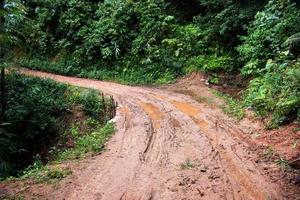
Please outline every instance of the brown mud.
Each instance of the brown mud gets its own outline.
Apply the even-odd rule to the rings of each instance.
[[[59,183],[56,187],[42,192],[43,189],[29,188],[25,194],[29,198],[39,195],[39,199],[74,200],[82,199],[115,200],[190,200],[207,199],[211,200],[228,199],[251,199],[255,200],[278,199],[298,199],[299,189],[291,184],[286,184],[285,179],[281,177],[283,173],[278,166],[271,163],[260,162],[260,154],[262,147],[252,138],[250,133],[255,133],[262,125],[250,120],[238,122],[225,115],[218,106],[225,103],[212,94],[196,74],[173,84],[158,88],[125,86],[115,83],[68,77],[27,70],[21,71],[29,75],[47,78],[77,86],[97,89],[114,96],[119,104],[116,119],[117,132],[107,144],[107,150],[100,155],[79,162],[73,169],[73,174]]]

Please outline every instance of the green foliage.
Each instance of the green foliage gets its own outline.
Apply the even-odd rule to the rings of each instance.
[[[56,124],[59,122],[58,117],[64,113],[67,108],[67,102],[64,95],[67,89],[65,85],[58,84],[48,80],[42,80],[34,78],[26,77],[19,75],[9,75],[7,78],[7,101],[8,99],[6,114],[7,120],[0,127],[1,136],[0,139],[1,143],[0,152],[1,162],[0,177],[3,177],[22,168],[25,163],[24,158],[30,160],[30,155],[33,151],[35,153],[43,146],[47,146],[55,135],[59,128]]]
[[[115,131],[114,124],[110,123],[106,124],[102,129],[98,121],[90,119],[88,119],[84,122],[80,122],[93,128],[84,131],[84,133],[79,133],[79,124],[75,124],[70,130],[66,132],[66,136],[72,136],[75,141],[75,146],[71,148],[67,149],[59,149],[51,153],[53,154],[52,164],[44,165],[40,158],[40,156],[36,156],[33,163],[24,169],[20,174],[18,178],[12,177],[7,178],[6,180],[25,179],[31,178],[37,183],[45,182],[52,183],[60,180],[73,173],[69,168],[63,168],[58,166],[53,163],[60,162],[65,160],[76,159],[84,157],[87,153],[91,153],[96,154],[103,150],[105,143],[108,139]]]
[[[27,59],[29,58],[22,58],[17,60],[16,59],[16,63],[22,67],[31,68],[31,69],[40,70],[44,71],[51,72],[68,75],[77,75],[81,73],[81,71],[79,68],[73,67],[72,62],[67,60],[65,61],[51,62],[45,59],[33,58]],[[87,73],[86,70],[83,72]]]
[[[78,133],[79,130],[75,128],[71,129],[71,134],[74,138],[75,142],[75,146],[72,148],[64,150],[58,152],[55,158],[56,161],[60,161],[74,159],[82,158],[85,154],[90,152],[93,153],[99,153],[104,147],[104,145],[107,140],[115,131],[114,124],[110,123],[108,123],[108,124],[101,128],[98,126],[95,131],[93,131],[90,133],[85,134],[85,135]]]
[[[180,164],[180,167],[182,170],[195,168],[195,166],[191,160],[190,159],[186,159],[186,161]]]
[[[93,90],[73,88],[70,88],[66,85],[57,83],[53,81],[29,77],[12,73],[7,76],[7,100],[6,121],[0,125],[0,175],[1,179],[9,175],[15,175],[23,168],[30,164],[32,160],[32,156],[42,152],[42,160],[46,161],[47,152],[44,152],[57,142],[57,140],[68,126],[64,119],[76,104],[81,106],[87,115],[102,123],[106,123],[109,119],[108,115],[103,111],[104,103],[100,100],[99,93]],[[108,100],[104,100],[107,108],[109,105]]]
[[[236,69],[238,64],[232,61],[236,58],[234,45],[239,44],[238,37],[232,37],[233,33],[237,35],[245,33],[244,25],[249,23],[255,14],[256,10],[262,6],[261,1],[251,1],[251,3],[237,3],[233,1],[229,1],[224,4],[220,1],[198,1],[182,3],[185,8],[193,9],[194,15],[202,10],[204,14],[195,16],[195,23],[179,24],[180,19],[176,19],[171,13],[178,16],[176,12],[186,12],[181,15],[190,15],[188,10],[177,11],[180,2],[174,1],[167,2],[160,0],[154,0],[139,2],[114,0],[97,3],[78,0],[74,0],[66,2],[61,0],[53,1],[30,0],[26,4],[30,8],[28,16],[33,20],[36,28],[32,36],[27,38],[29,51],[34,57],[38,53],[43,61],[30,61],[22,60],[18,62],[23,66],[69,75],[83,76],[91,78],[116,80],[130,84],[167,83],[172,81],[184,71],[188,71],[200,69],[206,71],[224,71],[229,72]],[[57,62],[49,62],[49,57],[57,56],[48,52],[65,52],[63,58]],[[223,45],[229,43],[228,48]]]
[[[47,60],[43,60],[36,58],[21,58],[16,60],[19,66],[32,69],[45,71],[48,72],[52,72],[60,74],[72,76],[83,77],[94,79],[107,80],[115,80],[125,84],[148,84],[155,83],[160,84],[165,83],[169,83],[175,80],[175,74],[167,68],[160,71],[153,69],[133,68],[135,69],[129,68],[119,68],[114,71],[111,71],[105,68],[99,69],[95,67],[87,69],[83,68],[74,67],[71,65],[72,61],[64,61],[52,62],[52,63]],[[65,63],[71,64],[69,65]]]
[[[245,31],[245,27],[250,23],[257,11],[259,11],[266,1],[260,0],[242,1],[238,2],[231,0],[227,1],[213,0],[198,0],[200,6],[204,7],[204,12],[197,16],[195,16],[196,21],[199,25],[205,32],[203,39],[208,43],[209,47],[216,47],[221,52],[225,49],[231,51],[235,49],[231,47],[233,47],[239,43],[238,36],[244,35]]]
[[[0,7],[0,23],[1,27],[0,32],[0,52],[1,50],[0,59],[0,66],[3,67],[3,66],[11,56],[11,51],[13,47],[20,44],[20,40],[23,35],[21,31],[17,30],[23,28],[24,28],[24,24],[26,24],[25,13],[26,15],[26,9],[19,0],[5,0],[7,1],[2,1]]]
[[[279,167],[280,167],[282,171],[287,171],[292,170],[292,169],[289,163],[290,163],[290,162],[281,156],[279,156],[279,158],[275,160],[275,161]]]
[[[85,94],[84,95],[81,101],[82,106],[83,104],[84,110],[88,115],[89,115],[96,119],[100,117],[100,113],[102,109],[103,111],[103,104],[101,104],[101,101],[99,97],[99,93],[98,93],[94,90],[90,90]]]
[[[255,78],[251,83],[244,98],[246,104],[264,116],[272,115],[274,124],[280,124],[291,120],[299,115],[296,110],[298,99],[297,85],[293,78],[287,80],[282,74],[296,73],[298,65],[294,64],[300,54],[300,20],[299,3],[291,0],[261,0],[239,1],[230,0],[226,1],[216,0],[174,0],[124,1],[118,0],[92,1],[74,0],[70,1],[56,0],[28,0],[25,4],[28,8],[27,17],[33,21],[33,31],[24,39],[27,45],[24,50],[26,57],[18,60],[18,64],[25,67],[68,75],[98,79],[113,80],[128,84],[161,84],[173,82],[180,75],[194,71],[200,71],[214,75],[210,83],[219,84],[218,73],[226,74],[239,73],[250,78]],[[284,94],[284,88],[291,94]],[[24,33],[26,28],[19,31]]]
[[[286,45],[284,45],[285,41],[291,36],[300,31],[299,21],[300,19],[300,13],[295,3],[293,3],[289,0],[278,1],[274,0],[270,0],[263,10],[256,14],[254,22],[249,26],[248,31],[249,35],[242,37],[243,43],[238,49],[240,53],[242,60],[247,63],[242,70],[242,74],[247,75],[258,75],[263,67],[264,68],[266,63],[268,59],[273,59],[278,56],[281,52],[288,50]]]
[[[20,177],[20,179],[25,179],[32,178],[34,179],[36,183],[45,182],[51,183],[52,182],[60,180],[66,177],[71,174],[72,174],[72,172],[69,168],[61,169],[57,167],[52,167],[43,165],[43,164],[40,160],[36,160],[33,164],[27,167],[22,173]]]
[[[103,126],[96,120],[89,118],[83,122],[79,122],[74,124],[70,129],[65,131],[64,137],[72,137],[75,143],[74,147],[62,149],[56,149],[56,151],[54,146],[50,152],[52,154],[52,158],[50,163],[46,165],[41,161],[41,157],[38,155],[34,157],[34,162],[23,170],[20,174],[18,178],[12,177],[7,178],[6,180],[22,179],[26,179],[31,178],[37,183],[43,182],[52,183],[60,180],[73,173],[69,168],[63,168],[54,164],[67,160],[78,159],[84,157],[87,153],[91,153],[96,154],[103,150],[105,143],[111,136],[115,131],[115,127],[113,123],[109,123]],[[80,131],[80,126],[85,126],[85,128]]]
[[[77,88],[74,87],[70,89],[70,91],[69,100],[74,104],[79,104],[83,106],[83,109],[87,115],[95,119],[100,119],[100,115],[105,106],[105,102],[102,102],[102,99],[100,99],[100,93],[95,90],[81,90]]]
[[[8,195],[10,196],[5,196],[4,195],[3,200],[24,200],[26,199],[22,196],[16,195],[12,195],[14,196]]]
[[[186,72],[197,71],[202,70],[200,71],[209,72],[216,72],[225,71],[229,72],[233,70],[234,63],[232,58],[228,56],[222,56],[212,55],[208,56],[204,55],[199,55],[201,56],[193,57],[187,61],[185,70]]]
[[[228,95],[222,93],[214,90],[212,90],[213,93],[222,98],[225,100],[226,105],[222,106],[221,107],[225,113],[234,117],[238,120],[241,120],[246,116],[245,107],[241,101],[234,99]]]
[[[299,62],[295,62],[285,63],[268,63],[273,66],[273,70],[269,71],[263,76],[255,79],[251,81],[249,88],[246,95],[245,101],[247,105],[255,109],[260,115],[265,116],[272,115],[272,120],[270,121],[269,128],[273,128],[285,122],[293,121],[297,116],[299,120],[300,118],[300,66]]]

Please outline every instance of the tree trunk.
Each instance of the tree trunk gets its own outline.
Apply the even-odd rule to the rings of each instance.
[[[1,68],[0,81],[0,91],[1,99],[0,97],[1,111],[0,122],[4,122],[5,120],[6,102],[5,82],[5,69],[3,68]],[[5,20],[4,16],[0,16],[0,31],[3,31],[4,29],[4,24]],[[4,51],[4,49],[0,47],[0,59],[2,62],[4,54],[3,49]],[[3,10],[4,8],[4,0],[0,0],[0,10]]]
[[[6,99],[5,84],[5,70],[3,67],[1,70],[0,84],[1,84],[0,90],[1,92],[1,117],[0,122],[4,122],[5,120],[6,103]]]

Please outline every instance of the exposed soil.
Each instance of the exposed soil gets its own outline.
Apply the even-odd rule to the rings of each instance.
[[[287,183],[285,173],[273,162],[266,161],[262,156],[266,148],[264,144],[267,140],[262,137],[260,141],[252,135],[263,130],[262,125],[255,119],[237,122],[225,115],[219,107],[225,103],[210,93],[201,75],[195,74],[174,84],[158,88],[126,86],[114,83],[60,76],[36,71],[24,70],[26,74],[53,79],[57,81],[79,86],[97,89],[114,96],[119,104],[116,119],[117,132],[107,145],[107,150],[102,154],[82,161],[76,164],[72,163],[73,174],[53,187],[47,186],[42,187],[32,186],[19,193],[29,198],[67,200],[89,199],[110,200],[133,200],[137,199],[146,200],[153,200],[160,199],[164,200],[229,199],[253,199],[257,200],[274,199],[299,199],[300,190],[291,183]],[[19,191],[13,187],[12,191]],[[290,180],[294,178],[289,176]]]

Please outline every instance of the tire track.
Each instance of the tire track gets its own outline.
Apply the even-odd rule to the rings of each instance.
[[[116,124],[118,131],[108,144],[108,151],[97,157],[83,170],[74,172],[71,185],[68,179],[62,181],[61,186],[52,195],[50,199],[91,199],[112,200],[116,199],[129,200],[141,199],[145,200],[202,199],[284,199],[279,188],[266,177],[262,175],[256,165],[249,158],[255,157],[249,150],[247,145],[240,136],[243,129],[229,120],[217,110],[203,103],[196,102],[188,96],[161,89],[141,87],[133,87],[107,82],[61,76],[28,70],[21,71],[29,75],[49,78],[61,82],[82,87],[93,88],[114,96],[118,101],[120,106],[117,111]]]

